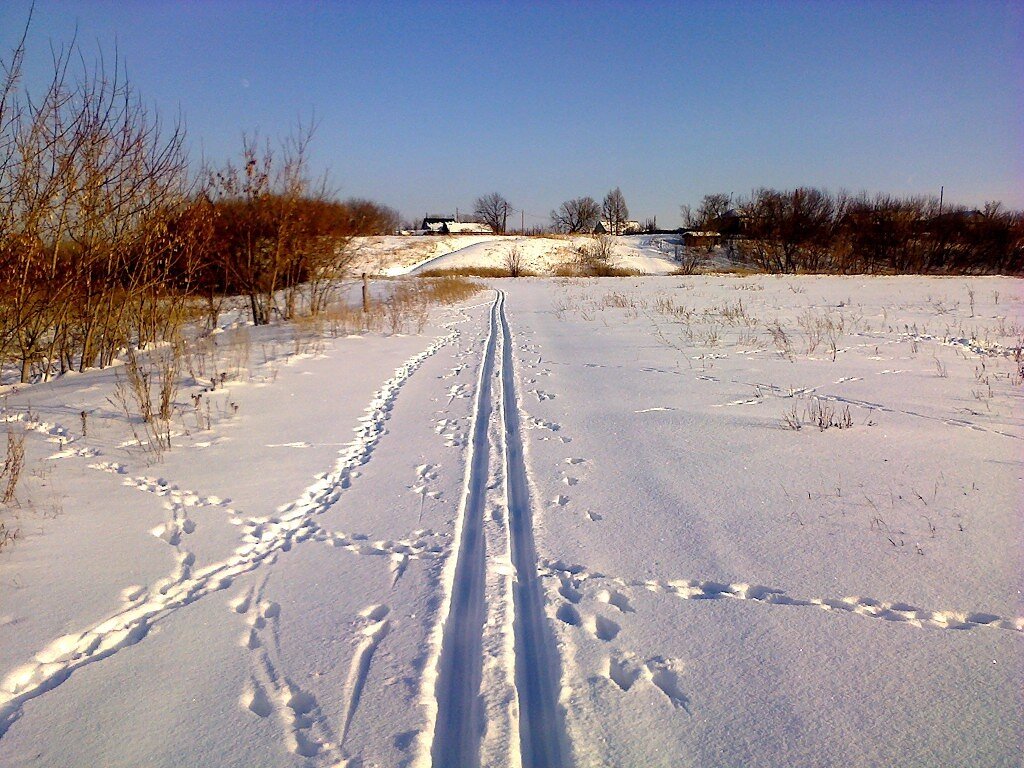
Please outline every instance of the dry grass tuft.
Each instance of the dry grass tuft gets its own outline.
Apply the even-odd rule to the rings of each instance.
[[[332,305],[320,315],[302,320],[308,331],[333,336],[340,336],[371,332],[386,332],[393,333],[422,332],[426,325],[431,307],[439,305],[450,305],[466,300],[484,288],[482,284],[458,275],[447,273],[436,277],[421,277],[414,280],[393,281],[386,297],[371,302],[366,312],[360,307],[341,302]]]
[[[481,278],[504,278],[513,277],[508,267],[465,266],[461,267],[441,268],[425,270],[416,276],[423,278],[461,277],[468,278],[474,277]],[[536,274],[525,270],[520,270],[517,276],[536,276]]]
[[[5,461],[0,471],[0,503],[9,504],[15,499],[16,488],[24,466],[25,448],[24,450],[25,432],[9,430],[7,432]]]

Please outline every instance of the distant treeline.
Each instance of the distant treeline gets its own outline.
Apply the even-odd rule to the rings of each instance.
[[[738,201],[725,194],[706,195],[696,210],[683,207],[684,222],[690,227],[720,233],[726,245],[751,262],[772,273],[818,272],[849,273],[1020,274],[1024,269],[1024,214],[1005,209],[1000,202],[989,202],[980,209],[943,205],[938,198],[834,193],[814,188],[801,188],[790,190],[759,189]]]
[[[194,316],[201,297],[211,318],[225,293],[247,296],[254,324],[268,323],[273,315],[290,316],[300,303],[306,312],[321,309],[352,253],[350,243],[353,236],[394,231],[398,216],[392,209],[364,200],[339,201],[330,195],[324,182],[309,178],[307,159],[312,130],[301,126],[286,140],[276,145],[250,137],[243,140],[240,163],[196,169],[189,166],[182,122],[167,123],[143,102],[117,62],[91,64],[76,45],[55,50],[50,79],[40,92],[27,93],[20,85],[24,38],[8,59],[0,59],[0,364],[18,363],[23,381],[53,372],[109,364],[121,348],[171,339],[186,315]]]

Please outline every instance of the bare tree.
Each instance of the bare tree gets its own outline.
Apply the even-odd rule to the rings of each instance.
[[[477,199],[474,204],[474,216],[483,223],[489,225],[496,233],[504,234],[506,230],[508,217],[512,208],[508,201],[499,193],[495,192],[483,196]]]
[[[810,188],[800,188],[783,192],[771,189],[756,190],[745,207],[749,217],[746,237],[737,244],[743,254],[767,271],[774,273],[794,273],[800,270],[819,271],[825,263],[825,259],[831,247],[837,219],[835,215],[835,201],[826,191]]]
[[[607,193],[603,200],[601,214],[609,230],[609,234],[618,235],[622,234],[629,216],[629,211],[623,195],[620,189],[617,187]]]
[[[681,206],[684,227],[706,231],[719,231],[722,219],[731,207],[731,199],[729,195],[718,193],[703,196],[699,207],[695,211],[688,205]]]
[[[286,289],[284,316],[289,316],[294,296],[290,291],[304,278],[301,262],[296,256],[297,239],[300,233],[298,214],[301,199],[310,192],[311,183],[306,175],[306,160],[314,129],[312,124],[287,139],[275,150],[268,141],[261,142],[257,136],[243,136],[242,167],[229,163],[211,178],[211,188],[217,211],[217,257],[232,283],[247,296],[254,325],[269,324],[274,310],[282,310],[276,304],[278,291]]]
[[[592,232],[599,221],[601,210],[597,202],[590,195],[569,200],[562,203],[559,208],[551,213],[552,224],[557,231],[568,233]]]

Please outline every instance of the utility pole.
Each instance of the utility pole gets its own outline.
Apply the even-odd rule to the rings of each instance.
[[[940,187],[940,193],[939,212],[940,217],[943,209],[944,191],[944,185]]]
[[[521,210],[521,234],[525,234],[525,224],[524,220],[525,218],[525,214],[523,210]]]

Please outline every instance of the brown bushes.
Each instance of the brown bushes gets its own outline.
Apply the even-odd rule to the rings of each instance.
[[[999,273],[1019,274],[1024,268],[1024,214],[1006,210],[998,203],[988,203],[980,210],[970,210],[962,206],[944,206],[935,198],[833,194],[810,187],[786,191],[760,189],[725,213],[717,206],[706,205],[709,214],[700,220],[702,225],[723,232],[739,255],[771,273],[819,272],[850,273],[947,273],[966,274]]]
[[[55,51],[51,79],[39,93],[20,91],[24,39],[8,61],[0,61],[0,307],[0,365],[17,364],[21,382],[75,369],[109,365],[121,350],[175,337],[181,323],[196,316],[198,294],[206,298],[206,314],[215,321],[224,292],[245,294],[255,323],[322,310],[351,255],[352,236],[392,230],[398,216],[393,211],[365,200],[330,200],[322,183],[309,180],[305,161],[313,131],[300,129],[275,151],[253,139],[244,141],[241,166],[226,165],[216,173],[190,173],[182,123],[166,123],[144,103],[115,58],[109,69],[101,57],[91,65],[75,44]]]

